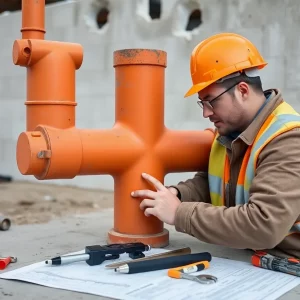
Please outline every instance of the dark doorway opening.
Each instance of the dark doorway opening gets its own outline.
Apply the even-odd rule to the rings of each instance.
[[[161,15],[161,1],[159,0],[149,0],[149,14],[152,20],[153,19],[159,19]]]
[[[188,22],[186,27],[186,31],[191,31],[196,28],[200,26],[202,23],[202,14],[200,9],[196,9],[192,11],[189,17]]]
[[[107,8],[101,8],[98,12],[96,16],[96,19],[97,25],[99,29],[103,27],[108,21],[109,11]]]

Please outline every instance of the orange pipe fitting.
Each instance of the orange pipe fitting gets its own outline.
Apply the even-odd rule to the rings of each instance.
[[[13,61],[15,65],[19,65],[27,68],[27,98],[26,104],[27,106],[27,131],[34,130],[37,125],[44,124],[58,128],[69,128],[75,126],[75,106],[77,105],[75,101],[75,71],[80,68],[83,60],[83,51],[82,46],[78,44],[57,42],[41,40],[21,40],[16,40],[13,45]]]
[[[115,124],[112,129],[100,130],[76,129],[75,124],[75,71],[81,67],[83,50],[80,45],[31,39],[16,40],[13,47],[13,63],[27,68],[27,131],[20,134],[17,145],[17,161],[20,172],[25,175],[34,175],[38,180],[72,178],[78,175],[93,175],[110,174],[114,179],[114,225],[108,234],[108,243],[120,243],[140,241],[155,247],[162,247],[168,245],[169,235],[162,222],[153,216],[147,218],[139,207],[140,201],[132,198],[130,194],[133,190],[146,188],[153,189],[141,176],[141,172],[147,172],[163,182],[166,174],[172,172],[196,171],[207,168],[208,160],[213,134],[210,130],[198,131],[176,131],[167,129],[164,124],[164,93],[165,69],[167,60],[165,51],[140,49],[119,50],[114,52],[115,82]],[[24,1],[35,5],[44,1],[32,1]]]

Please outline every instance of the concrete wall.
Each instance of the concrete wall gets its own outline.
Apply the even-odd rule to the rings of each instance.
[[[210,124],[202,118],[201,111],[197,106],[195,96],[184,100],[183,95],[190,86],[189,59],[192,50],[197,43],[212,34],[219,32],[230,31],[242,34],[254,42],[270,65],[262,73],[264,88],[276,87],[282,89],[286,100],[292,104],[300,111],[300,102],[297,97],[300,90],[300,57],[300,42],[298,33],[300,22],[300,1],[294,0],[188,0],[171,1],[162,0],[162,14],[160,19],[151,20],[148,13],[148,0],[118,0],[96,1],[86,0],[82,1],[68,1],[58,4],[46,6],[46,39],[51,40],[75,42],[82,44],[84,48],[84,63],[77,73],[76,95],[78,104],[77,109],[77,128],[110,128],[114,122],[114,70],[112,65],[113,51],[124,48],[153,48],[165,50],[168,54],[168,66],[166,70],[165,103],[165,122],[168,127],[174,129],[204,129]],[[21,12],[0,14],[0,37],[1,41],[0,60],[0,174],[8,174],[17,179],[38,181],[33,177],[24,177],[18,172],[15,156],[15,149],[18,136],[25,129],[25,125],[26,69],[13,65],[11,56],[13,40],[20,38]],[[113,189],[113,180],[109,175],[77,177],[71,180],[55,180],[50,183],[68,184],[109,189]],[[190,33],[184,30],[190,11],[198,7],[202,10],[202,25]],[[95,24],[95,10],[107,2],[110,10],[109,21],[100,31]],[[169,184],[190,177],[193,173],[167,174],[165,183]]]

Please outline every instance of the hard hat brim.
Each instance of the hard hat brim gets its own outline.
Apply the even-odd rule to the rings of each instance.
[[[188,97],[194,94],[199,92],[208,86],[216,81],[217,80],[213,80],[205,82],[204,82],[197,84],[193,85],[184,96],[184,98]]]

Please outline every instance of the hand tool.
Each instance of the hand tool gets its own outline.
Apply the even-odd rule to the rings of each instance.
[[[251,260],[253,265],[259,267],[266,269],[286,273],[292,275],[299,276],[300,278],[300,260],[295,258],[282,258],[276,257],[267,253],[263,251],[255,251],[257,252],[253,255]]]
[[[168,275],[172,276],[170,277],[179,278],[177,277],[181,274],[179,273],[192,273],[196,272],[201,271],[209,267],[209,262],[207,261],[201,261],[187,265],[182,266],[168,270]]]
[[[85,249],[85,253],[83,254],[68,255],[56,257],[45,261],[46,264],[51,265],[62,265],[76,262],[85,261],[88,265],[92,266],[101,264],[103,261],[108,260],[115,259],[119,258],[120,254],[124,253],[128,253],[132,259],[140,258],[145,256],[143,252],[148,251],[152,248],[151,247],[142,243],[128,243],[124,244],[113,244],[101,246],[100,245],[86,246]]]
[[[10,256],[8,257],[0,257],[0,270],[4,270],[7,266],[8,264],[17,262],[17,257]]]
[[[153,259],[152,260],[135,262],[124,264],[115,269],[115,272],[131,274],[136,273],[152,271],[165,269],[178,267],[184,265],[194,263],[198,261],[211,261],[211,254],[207,252],[197,253],[177,256],[161,258]]]
[[[141,261],[150,260],[158,258],[168,257],[181,255],[186,254],[190,254],[191,252],[191,248],[189,247],[184,247],[186,248],[182,248],[174,250],[172,250],[167,252],[151,255],[147,256],[143,258],[140,258],[133,260],[122,261],[117,263],[110,264],[105,266],[105,268],[112,269],[116,268],[120,266],[128,263],[131,262],[133,263]]]
[[[5,217],[2,215],[0,215],[0,230],[5,231],[9,229],[11,225],[11,222],[9,218]]]
[[[195,276],[187,274],[190,273],[201,271],[209,267],[209,262],[207,261],[201,261],[199,262],[193,263],[188,265],[182,266],[168,270],[168,276],[172,278],[183,279],[185,279],[195,281],[202,284],[209,284],[216,283],[217,281],[217,277],[211,275],[203,274],[202,274]]]
[[[8,176],[0,175],[0,183],[3,182],[11,182],[12,181],[12,177],[10,176]]]

